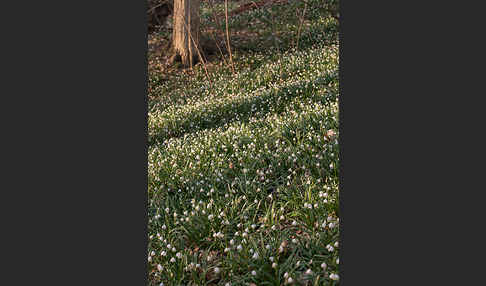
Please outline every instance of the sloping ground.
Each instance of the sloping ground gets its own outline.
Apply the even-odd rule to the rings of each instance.
[[[335,19],[323,13],[309,13],[302,37],[299,51],[274,47],[258,52],[253,51],[236,53],[237,76],[233,76],[225,65],[214,67],[210,73],[213,84],[209,84],[201,67],[196,67],[191,77],[176,75],[166,80],[164,75],[150,74],[148,179],[149,183],[148,265],[149,285],[268,285],[338,285],[339,215],[338,178],[339,163],[338,158],[338,46],[325,40],[336,35],[327,34],[325,39],[315,31],[337,31]],[[318,11],[320,1],[309,1],[311,8]]]

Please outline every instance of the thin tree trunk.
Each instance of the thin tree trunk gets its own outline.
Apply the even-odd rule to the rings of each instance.
[[[199,27],[199,18],[200,0],[174,0],[174,8],[173,12],[174,16],[173,25],[173,46],[176,58],[180,56],[181,61],[184,66],[192,66],[196,63],[198,56],[197,50],[199,47],[199,40],[200,36]]]

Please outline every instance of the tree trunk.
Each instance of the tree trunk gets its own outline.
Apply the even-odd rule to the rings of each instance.
[[[174,0],[174,7],[173,14],[174,18],[173,23],[173,46],[176,58],[180,57],[181,62],[185,66],[193,66],[196,62],[198,58],[198,53],[196,49],[200,48],[199,45],[199,18],[200,0]]]

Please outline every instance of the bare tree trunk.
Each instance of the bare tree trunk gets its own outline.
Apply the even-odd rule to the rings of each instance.
[[[173,23],[173,46],[176,60],[179,56],[183,66],[193,66],[196,62],[198,58],[198,53],[196,49],[199,49],[199,40],[200,36],[199,27],[199,18],[200,0],[174,0],[174,7],[173,14],[174,18]]]

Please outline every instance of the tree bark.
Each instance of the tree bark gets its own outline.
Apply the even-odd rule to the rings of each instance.
[[[174,0],[173,21],[173,46],[176,60],[179,56],[183,66],[193,66],[196,62],[198,58],[198,53],[196,49],[200,49],[199,42],[200,35],[199,28],[199,18],[200,0]]]

